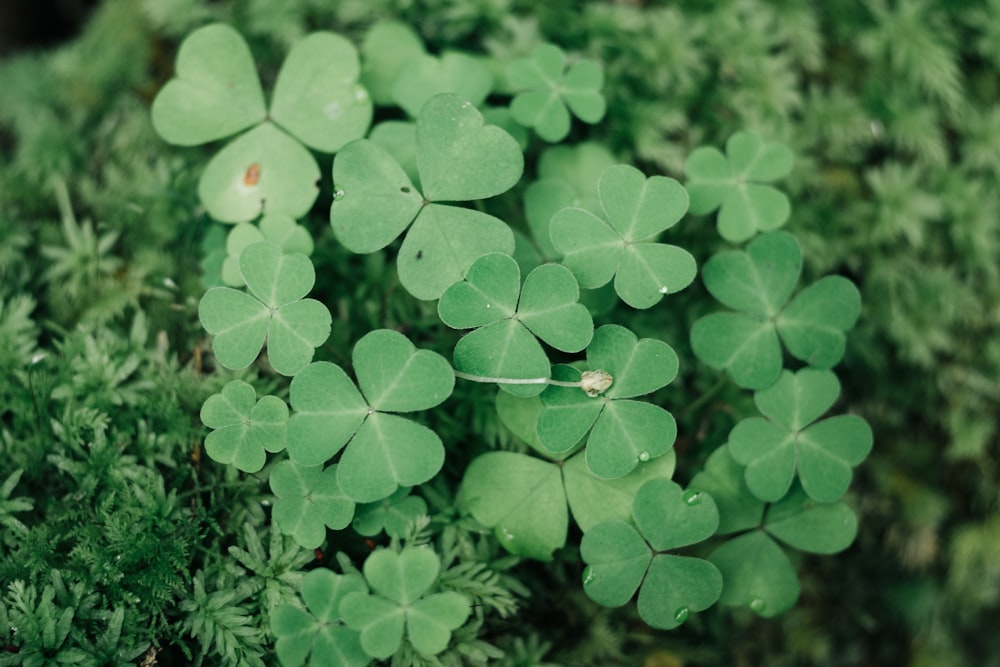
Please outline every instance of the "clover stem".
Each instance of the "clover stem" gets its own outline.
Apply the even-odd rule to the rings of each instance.
[[[454,370],[455,377],[477,382],[522,385],[543,384],[571,388],[580,388],[591,397],[595,397],[601,394],[609,388],[613,382],[612,376],[603,370],[584,371],[579,381],[563,381],[545,377],[516,379],[512,378],[506,378],[486,377]]]

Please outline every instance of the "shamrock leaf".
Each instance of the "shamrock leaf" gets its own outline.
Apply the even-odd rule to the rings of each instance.
[[[380,502],[364,504],[358,507],[352,525],[356,532],[365,536],[374,536],[385,530],[386,534],[397,539],[403,538],[413,524],[419,517],[427,515],[428,508],[426,502],[418,496],[410,496],[410,488],[401,488]]]
[[[329,153],[335,152],[348,142],[364,136],[369,127],[373,113],[372,102],[366,89],[358,83],[360,67],[357,51],[351,42],[338,34],[323,31],[313,33],[296,42],[286,58],[278,75],[270,108],[270,118],[306,145],[319,151]]]
[[[670,383],[678,372],[678,359],[672,348],[661,341],[650,339],[638,340],[633,333],[618,325],[606,325],[598,328],[587,351],[588,366],[594,370],[602,370],[613,376],[614,384],[601,396],[592,398],[578,388],[550,386],[541,395],[543,406],[536,427],[540,442],[547,449],[556,453],[570,450],[589,433],[586,443],[586,462],[591,471],[599,477],[611,479],[631,472],[641,462],[646,462],[668,453],[676,436],[676,424],[671,414],[659,406],[629,399],[653,392]],[[560,380],[580,381],[581,371],[570,367],[558,366],[553,368],[553,376]]]
[[[711,495],[717,506],[720,518],[717,534],[723,535],[758,527],[761,523],[764,512],[765,503],[757,498],[747,486],[744,474],[745,468],[737,463],[730,454],[728,445],[723,445],[713,452],[706,461],[703,470],[697,473],[691,480],[692,486],[703,490]]]
[[[858,465],[870,452],[872,445],[872,432],[867,423],[857,415],[843,415],[812,423],[832,406],[840,391],[840,386],[833,372],[806,368],[794,373],[783,371],[780,378],[771,386],[755,393],[755,403],[766,418],[750,417],[738,423],[730,433],[729,450],[734,460],[747,466],[745,476],[748,488],[760,499],[772,502],[786,496],[796,472],[806,493],[818,502],[833,502],[847,490],[852,476],[852,467]]]
[[[396,160],[380,146],[365,140],[349,144],[336,156],[332,171],[337,192],[331,210],[331,224],[337,238],[352,252],[366,253],[380,250],[408,229],[398,255],[398,268],[401,284],[419,299],[438,299],[447,287],[461,279],[476,257],[492,252],[513,253],[514,239],[510,228],[501,220],[475,210],[437,203],[444,201],[466,201],[494,196],[514,186],[523,171],[523,158],[514,138],[496,126],[484,125],[482,115],[470,104],[453,95],[437,95],[424,105],[416,124],[416,163],[423,192],[419,191]]]
[[[555,264],[543,265],[532,271],[521,286],[519,266],[509,255],[491,253],[478,258],[469,268],[463,281],[452,284],[442,295],[438,305],[439,316],[445,324],[457,329],[476,328],[473,332],[463,337],[454,348],[455,369],[481,377],[515,379],[548,378],[550,369],[549,361],[537,338],[564,352],[578,352],[589,344],[593,333],[593,321],[586,308],[578,303],[579,291],[575,278],[566,268]],[[541,393],[545,385],[516,385],[500,383],[501,388],[511,393],[527,396]]]
[[[271,491],[276,497],[272,517],[282,532],[291,535],[300,546],[311,549],[319,547],[326,536],[326,527],[340,531],[350,523],[354,513],[355,503],[343,494],[337,481],[335,465],[324,469],[320,466],[302,466],[289,459],[277,464],[272,471],[269,479]]]
[[[749,132],[740,132],[731,136],[727,142],[725,156],[714,147],[697,148],[689,157],[685,168],[688,180],[685,185],[691,198],[691,212],[699,214],[708,213],[720,206],[717,222],[719,234],[728,241],[735,243],[746,241],[757,233],[776,229],[784,225],[790,215],[790,205],[786,196],[771,186],[763,185],[786,176],[791,171],[793,155],[785,145],[776,142],[766,143],[757,135]]]
[[[295,223],[294,219],[284,214],[272,214],[263,216],[258,227],[251,223],[241,223],[231,228],[227,238],[226,247],[227,255],[222,266],[221,273],[224,283],[235,288],[245,285],[239,267],[239,257],[243,250],[251,245],[265,241],[278,245],[285,254],[299,253],[309,256],[313,250],[313,241],[307,229]]]
[[[226,287],[219,287],[208,290],[199,303],[199,316],[205,331],[214,336],[212,347],[218,362],[230,369],[245,368],[256,359],[266,340],[269,360],[275,370],[284,375],[294,375],[309,363],[316,348],[329,337],[332,319],[326,307],[314,299],[302,299],[312,288],[315,281],[315,270],[308,258],[300,254],[283,254],[280,248],[264,241],[244,249],[240,256],[240,273],[250,293]]]
[[[615,165],[602,172],[598,185],[601,206],[606,220],[582,208],[566,208],[554,214],[550,222],[551,241],[558,252],[563,255],[563,262],[574,274],[583,288],[597,288],[615,278],[615,290],[624,302],[636,308],[648,308],[660,301],[665,294],[679,291],[691,283],[696,275],[695,261],[687,251],[677,246],[652,242],[660,233],[677,223],[687,210],[688,199],[683,187],[675,180],[660,176],[646,177],[630,165]]]
[[[439,437],[428,428],[391,412],[410,412],[434,407],[451,395],[455,375],[443,357],[430,351],[418,350],[402,334],[388,330],[377,330],[365,335],[355,346],[352,357],[361,392],[338,365],[324,362],[311,364],[292,379],[290,397],[294,412],[289,422],[289,456],[300,465],[317,465],[325,462],[347,445],[337,469],[338,483],[346,496],[359,503],[373,502],[389,496],[402,486],[413,486],[427,481],[439,471],[443,463],[444,449]]]
[[[392,93],[394,83],[410,62],[426,54],[423,43],[415,31],[407,24],[390,20],[380,20],[368,30],[361,44],[362,80],[369,91],[373,100],[380,105],[391,105],[395,103]]]
[[[754,530],[739,535],[725,542],[713,551],[707,559],[721,571],[724,586],[718,603],[729,606],[747,606],[761,616],[772,617],[782,613],[793,606],[798,597],[800,588],[797,576],[784,551],[763,530]]]
[[[821,503],[810,498],[800,485],[795,485],[789,494],[769,507],[764,522],[764,530],[786,544],[799,550],[820,554],[834,554],[847,548],[853,541],[857,533],[858,525],[857,518],[845,502]]]
[[[319,191],[320,171],[313,156],[297,141],[272,123],[264,122],[238,137],[226,146],[209,161],[199,181],[198,190],[199,197],[210,215],[221,222],[236,223],[251,220],[266,212],[281,213],[297,218],[304,216],[312,206]]]
[[[276,637],[275,650],[282,667],[299,667],[307,662],[310,667],[362,667],[370,663],[370,657],[362,647],[358,632],[345,626],[341,619],[340,607],[343,599],[350,593],[364,593],[368,590],[364,580],[359,574],[338,575],[323,567],[309,571],[302,577],[301,590],[308,611],[291,604],[281,604],[272,610],[270,616],[271,633]]]
[[[182,43],[177,54],[176,77],[167,83],[154,100],[152,107],[152,123],[158,134],[169,143],[185,146],[194,146],[224,138],[260,123],[266,118],[265,100],[249,48],[238,32],[225,24],[211,24],[195,30]]]
[[[838,276],[825,277],[803,290],[788,303],[798,279],[802,264],[801,251],[794,237],[784,232],[773,232],[759,236],[748,244],[745,251],[731,250],[718,253],[706,262],[702,274],[706,287],[721,303],[739,312],[712,313],[695,322],[691,330],[691,344],[697,357],[712,367],[727,371],[734,382],[744,388],[761,389],[770,385],[777,379],[782,367],[781,342],[794,357],[820,368],[833,367],[843,355],[846,339],[845,332],[854,326],[860,312],[860,297],[856,287],[848,280]]]
[[[374,594],[357,591],[345,595],[340,607],[344,619],[349,627],[360,632],[361,645],[369,655],[378,659],[388,658],[399,648],[405,632],[409,643],[420,653],[426,656],[436,655],[446,648],[452,632],[465,622],[471,611],[469,600],[463,595],[452,591],[427,595],[428,591],[437,579],[440,569],[440,560],[431,549],[406,547],[399,553],[386,549],[376,550],[366,560],[362,570]]]
[[[209,214],[219,221],[237,223],[252,220],[265,211],[301,217],[310,209],[318,193],[319,167],[303,144],[329,153],[364,135],[370,123],[373,107],[366,91],[356,82],[360,72],[356,50],[349,41],[333,33],[318,31],[295,44],[279,72],[270,109],[265,108],[264,98],[249,49],[241,36],[228,26],[216,23],[193,32],[182,44],[177,59],[177,78],[167,83],[153,102],[153,125],[165,140],[183,145],[195,145],[223,138],[248,129],[218,153],[205,168],[198,185],[199,196]]]
[[[568,512],[559,467],[554,464],[524,455],[511,452],[490,452],[474,459],[464,474],[460,494],[461,502],[480,523],[493,530],[501,544],[511,553],[544,561],[551,560],[553,551],[566,543]]]
[[[722,591],[722,578],[717,568],[709,561],[670,554],[665,552],[702,541],[714,534],[718,525],[718,512],[709,494],[693,490],[684,491],[671,480],[655,479],[645,483],[636,493],[632,507],[632,516],[636,527],[619,519],[601,523],[585,533],[581,545],[581,557],[587,565],[584,576],[584,591],[595,601],[606,606],[622,606],[639,590],[637,606],[642,619],[654,628],[668,629],[679,626],[694,612],[705,610],[717,601]]]
[[[567,70],[563,52],[553,44],[542,44],[536,48],[531,57],[513,61],[507,68],[507,77],[513,89],[519,91],[512,101],[510,109],[512,117],[521,124],[533,128],[545,141],[558,142],[565,138],[570,128],[570,110],[583,121],[592,124],[599,122],[605,114],[607,104],[600,92],[603,82],[603,71],[600,65],[593,61],[578,61]]]
[[[200,415],[203,423],[214,430],[205,438],[205,451],[212,459],[221,463],[232,464],[238,469],[247,472],[257,472],[263,468],[266,458],[265,451],[274,453],[283,450],[286,445],[286,430],[288,419],[288,409],[283,400],[273,396],[265,396],[256,402],[256,392],[252,386],[236,379],[226,384],[219,393],[209,397],[202,406]]]
[[[392,85],[392,98],[411,117],[415,118],[422,114],[424,105],[433,97],[440,94],[451,94],[476,107],[481,106],[493,87],[493,75],[483,59],[459,52],[446,52],[440,57],[414,53],[396,77]]]

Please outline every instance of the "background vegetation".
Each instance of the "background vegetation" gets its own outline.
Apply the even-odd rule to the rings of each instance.
[[[789,228],[803,241],[807,279],[835,271],[851,277],[862,290],[865,308],[842,367],[847,408],[864,416],[875,429],[875,451],[855,475],[851,501],[862,522],[856,545],[835,557],[807,557],[798,564],[804,592],[795,610],[772,621],[722,608],[672,633],[650,632],[629,608],[605,611],[584,599],[575,569],[526,564],[482,581],[478,595],[512,614],[467,651],[504,650],[504,665],[1000,665],[1000,545],[997,410],[1000,398],[1000,1],[744,0],[657,2],[531,2],[515,0],[105,0],[74,39],[50,50],[9,55],[0,65],[0,578],[0,664],[63,664],[98,655],[100,664],[187,664],[211,652],[247,661],[272,660],[260,620],[271,605],[292,595],[304,565],[332,555],[308,553],[268,529],[265,486],[201,457],[200,404],[230,379],[241,378],[271,390],[268,375],[207,372],[197,314],[204,264],[217,260],[223,238],[198,207],[194,183],[210,149],[176,150],[152,133],[148,104],[171,73],[176,44],[192,29],[213,19],[229,22],[247,37],[267,81],[295,39],[314,29],[337,29],[357,42],[374,20],[394,15],[416,28],[434,52],[454,47],[508,59],[527,54],[541,39],[605,64],[608,113],[601,125],[574,128],[574,139],[600,141],[621,161],[683,180],[684,157],[699,144],[721,145],[734,130],[749,129],[792,146],[798,159],[787,189],[794,205]],[[326,218],[330,192],[323,192],[313,219],[319,292],[338,320],[326,353],[335,360],[371,327],[402,327],[412,337],[433,340],[434,314],[401,293],[382,255],[352,256],[334,242]],[[739,394],[723,392],[680,418],[678,478],[685,480],[737,420]],[[681,353],[704,293],[693,288],[670,307],[628,316],[634,331],[671,340]],[[466,387],[485,409],[437,418],[445,441],[494,444],[508,437],[491,414],[492,391]],[[711,219],[680,225],[684,244],[702,260],[715,248]],[[673,385],[689,403],[704,390],[691,374]],[[448,512],[453,504],[445,478],[434,511]],[[363,556],[369,549],[359,537],[336,548]]]

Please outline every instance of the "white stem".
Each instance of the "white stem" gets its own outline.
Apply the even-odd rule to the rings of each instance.
[[[457,378],[478,382],[520,385],[547,384],[564,387],[582,387],[581,381],[572,382],[555,380],[556,379],[542,377],[538,378],[527,378],[521,379],[488,377],[470,374],[455,370],[454,373]]]

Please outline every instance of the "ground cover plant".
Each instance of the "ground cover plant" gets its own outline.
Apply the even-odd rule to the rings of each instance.
[[[507,3],[356,6],[350,3],[119,3],[104,4],[80,41],[53,56],[19,58],[0,70],[0,78],[23,92],[0,103],[6,167],[2,320],[9,382],[5,383],[2,574],[3,664],[651,664],[692,663],[844,664],[946,655],[977,622],[967,613],[943,621],[920,605],[938,589],[957,596],[985,572],[990,521],[971,518],[949,543],[959,568],[939,579],[895,575],[874,594],[844,572],[892,572],[886,549],[919,571],[922,521],[942,525],[952,499],[915,481],[880,450],[909,437],[914,402],[892,379],[919,378],[941,349],[950,352],[940,391],[969,372],[940,320],[923,324],[874,253],[840,228],[838,171],[883,160],[853,134],[836,147],[815,143],[834,130],[819,121],[837,100],[862,106],[900,134],[880,150],[917,151],[934,171],[933,146],[907,140],[903,101],[888,111],[818,83],[851,59],[830,49],[855,26],[865,34],[856,53],[897,73],[913,66],[896,43],[922,39],[923,13],[956,26],[975,25],[975,8],[946,16],[928,5],[838,7],[835,19],[790,2],[791,27],[772,31],[777,9],[762,3],[634,8],[600,3],[529,10]],[[953,430],[952,462],[989,452],[989,383],[978,383],[980,404],[953,400],[937,424]],[[890,164],[865,172],[871,191],[851,190],[854,214],[877,202],[889,216],[890,181],[917,177]],[[895,93],[960,106],[947,80],[916,72]],[[952,232],[970,271],[989,266],[989,246]],[[878,538],[904,489],[924,499]],[[928,621],[936,630],[911,643],[876,639]],[[664,48],[681,35],[707,57],[698,64]],[[972,494],[987,509],[994,491],[984,476]],[[74,80],[76,87],[40,86],[42,74]],[[975,610],[995,604],[988,587],[978,587]],[[968,178],[987,178],[988,162],[972,162]],[[962,650],[988,656],[988,636]],[[916,249],[928,242],[907,222]],[[822,101],[803,103],[797,84]]]

